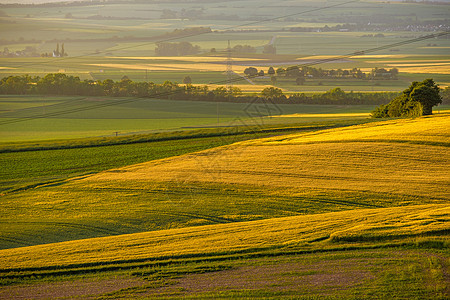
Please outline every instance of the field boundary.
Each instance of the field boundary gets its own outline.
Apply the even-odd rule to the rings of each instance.
[[[82,139],[63,140],[51,142],[37,142],[11,143],[0,145],[0,153],[8,153],[32,151],[68,149],[86,148],[132,144],[189,139],[229,136],[247,135],[261,133],[273,133],[291,131],[302,131],[315,130],[330,129],[351,126],[356,124],[337,124],[335,125],[313,125],[309,126],[277,127],[262,128],[258,126],[237,125],[237,126],[223,128],[195,130],[182,132],[178,131],[167,133],[159,133],[149,134],[131,135],[124,137],[99,138],[95,139],[90,138]],[[365,122],[375,122],[369,119]],[[374,121],[384,121],[382,119]],[[242,130],[239,128],[245,128]]]

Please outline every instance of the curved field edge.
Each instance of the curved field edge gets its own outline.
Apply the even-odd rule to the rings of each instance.
[[[355,210],[312,215],[298,216],[237,223],[202,226],[89,239],[3,250],[0,251],[2,262],[1,274],[30,269],[58,269],[84,267],[106,264],[119,264],[142,260],[152,260],[225,254],[236,252],[250,252],[263,249],[270,250],[282,248],[301,250],[330,250],[334,248],[371,246],[383,243],[421,237],[439,237],[443,247],[448,248],[450,228],[450,205],[418,205],[414,206]]]
[[[82,180],[83,184],[101,185],[120,182],[124,184],[129,181],[140,182],[182,181],[192,183],[247,184],[266,189],[271,188],[291,188],[300,191],[304,188],[340,189],[414,196],[423,196],[432,199],[449,200],[448,187],[450,180],[447,169],[449,164],[450,114],[413,119],[401,119],[320,131],[279,136],[235,143],[230,145],[176,157],[124,167],[99,173]]]
[[[52,183],[62,182],[68,178],[95,173],[105,170],[197,151],[234,143],[239,141],[301,131],[318,130],[325,128],[344,126],[359,124],[362,120],[344,121],[332,122],[325,121],[311,124],[281,125],[251,126],[238,126],[226,128],[205,129],[113,137],[14,143],[0,143],[0,162],[4,167],[0,172],[0,193],[5,193],[21,191]]]
[[[437,114],[439,115],[428,116],[411,119],[398,119],[364,124],[341,128],[329,129],[307,133],[296,133],[277,137],[273,137],[251,141],[246,141],[239,143],[245,145],[259,145],[263,144],[268,145],[321,143],[359,141],[381,141],[401,143],[412,143],[430,145],[450,146],[450,113]]]

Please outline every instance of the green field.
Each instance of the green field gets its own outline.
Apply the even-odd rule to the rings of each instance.
[[[92,137],[136,134],[143,133],[177,130],[186,130],[198,127],[227,127],[261,125],[279,123],[286,123],[286,119],[282,121],[265,116],[284,114],[323,114],[321,116],[290,118],[289,123],[302,123],[326,121],[331,121],[345,118],[345,116],[336,117],[331,114],[339,113],[370,113],[376,106],[299,105],[292,105],[270,104],[272,110],[268,112],[263,111],[261,117],[254,118],[254,113],[259,109],[265,109],[258,104],[246,103],[223,103],[127,98],[73,97],[1,96],[0,104],[3,109],[0,113],[0,122],[13,122],[9,124],[2,124],[0,130],[0,143],[11,142],[30,141]],[[67,113],[49,118],[45,116],[79,109],[83,111],[72,113]],[[105,104],[110,106],[93,109],[88,108],[99,104]],[[347,119],[355,118],[350,114]],[[360,117],[367,118],[368,114]]]

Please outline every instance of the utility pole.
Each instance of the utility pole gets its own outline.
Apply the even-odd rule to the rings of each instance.
[[[227,55],[227,62],[226,73],[227,77],[226,88],[228,95],[230,98],[233,89],[232,82],[232,77],[233,73],[232,68],[232,64],[231,51],[230,40],[228,40]],[[217,108],[217,123],[219,126],[220,122],[219,101],[216,102]]]

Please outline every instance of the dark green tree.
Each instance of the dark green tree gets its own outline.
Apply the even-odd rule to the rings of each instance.
[[[297,77],[301,75],[301,74],[300,70],[298,66],[291,66],[286,69],[286,76],[291,77]]]
[[[410,86],[399,96],[393,99],[389,104],[380,106],[372,112],[372,117],[378,118],[381,117],[409,117],[425,115],[432,115],[432,107],[441,103],[442,101],[439,88],[432,79],[426,79],[421,82],[412,82]]]
[[[257,75],[258,74],[258,70],[256,68],[252,67],[249,67],[244,70],[244,74],[246,74],[248,76],[252,77]]]
[[[443,105],[444,104],[450,104],[450,88],[448,85],[446,88],[441,90],[440,92]]]
[[[412,91],[409,93],[410,101],[416,101],[421,103],[423,107],[423,115],[432,115],[432,107],[442,103],[442,99],[439,92],[440,92],[439,88],[435,82],[431,79],[426,79],[421,82],[414,82],[408,90]]]
[[[280,67],[278,69],[277,67],[276,73],[278,76],[283,75],[287,74],[285,73],[286,71],[284,68]]]
[[[67,56],[66,52],[65,54],[64,43],[62,43],[61,47],[60,56],[62,57]]]
[[[261,95],[264,97],[271,98],[278,98],[284,95],[281,89],[273,87],[267,87],[261,91]]]

